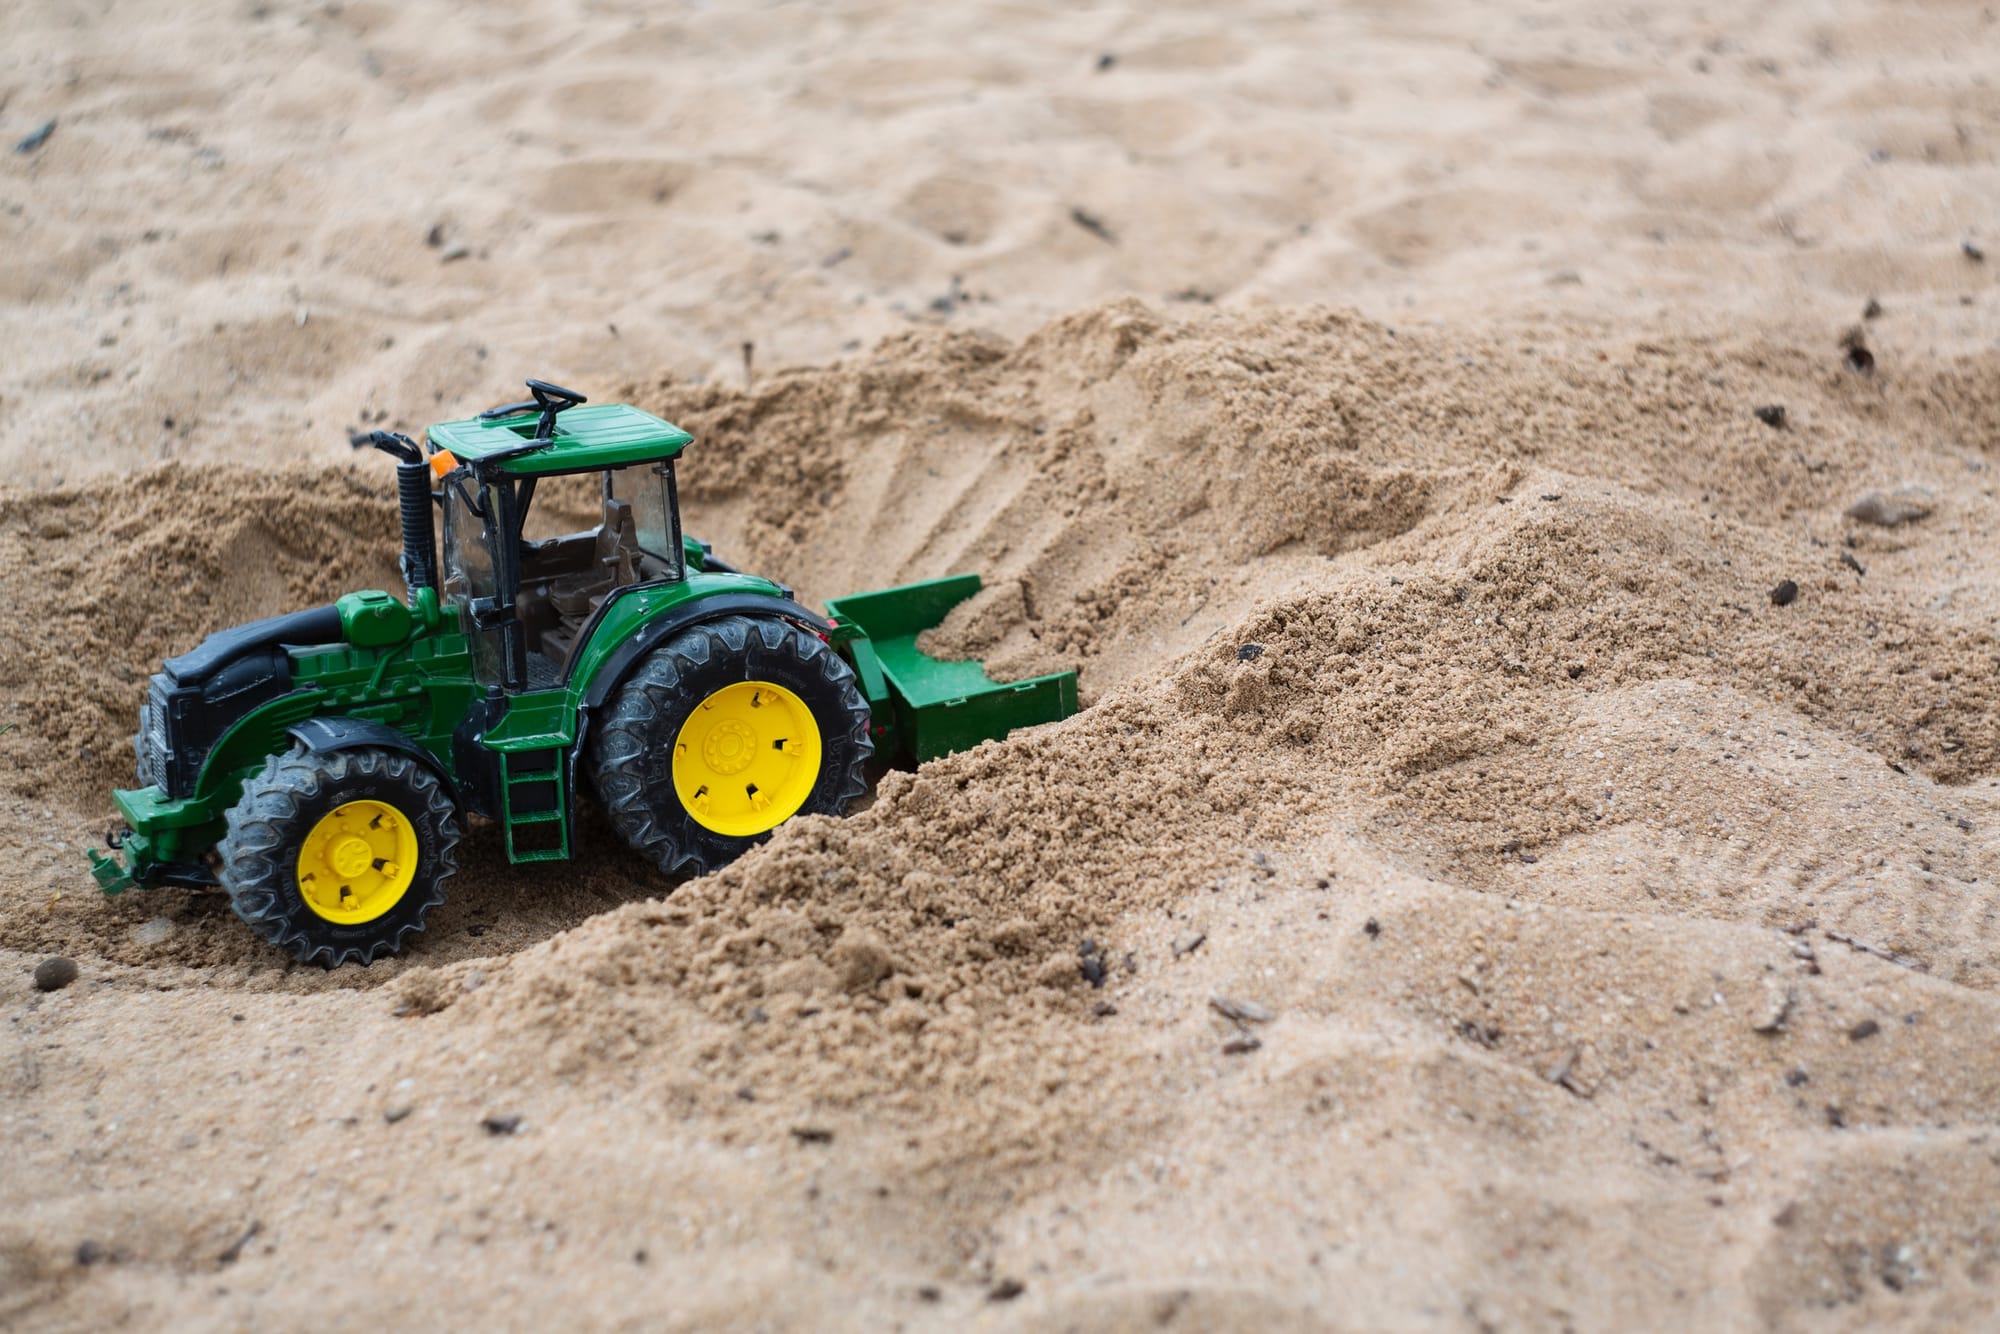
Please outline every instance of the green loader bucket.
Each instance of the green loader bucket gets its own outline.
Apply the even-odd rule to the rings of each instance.
[[[991,681],[979,661],[941,661],[917,649],[920,633],[939,624],[951,609],[980,590],[981,578],[974,573],[828,600],[826,610],[839,628],[834,640],[854,665],[872,709],[878,755],[919,763],[1007,735],[1013,729],[1067,718],[1079,710],[1077,676],[1073,670],[1004,684]]]

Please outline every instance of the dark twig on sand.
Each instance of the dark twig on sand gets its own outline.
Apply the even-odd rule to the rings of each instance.
[[[1930,967],[1927,963],[1860,940],[1841,932],[1829,930],[1825,933],[1830,940],[1848,945],[1853,950],[1871,955],[1896,965],[1921,972],[1928,972]]]

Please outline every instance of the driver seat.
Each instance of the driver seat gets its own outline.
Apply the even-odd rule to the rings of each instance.
[[[632,507],[629,501],[607,498],[603,503],[603,520],[597,535],[595,552],[598,565],[611,573],[613,589],[638,582],[636,563],[638,547]]]

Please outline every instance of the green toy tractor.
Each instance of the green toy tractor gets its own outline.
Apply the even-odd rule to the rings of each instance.
[[[622,838],[669,876],[695,876],[725,864],[799,813],[840,814],[865,791],[871,762],[909,765],[1077,711],[1074,672],[995,685],[977,662],[939,662],[917,649],[917,636],[980,587],[976,574],[835,599],[820,617],[776,583],[740,572],[681,531],[674,468],[691,435],[652,415],[530,379],[532,399],[429,428],[428,456],[406,437],[381,432],[355,439],[396,456],[407,598],[371,590],[214,634],[152,677],[135,741],[140,786],[113,794],[128,829],[91,855],[96,880],[108,894],[140,886],[222,887],[239,915],[268,942],[329,967],[395,953],[443,900],[468,811],[495,823],[513,863],[567,859],[574,843],[578,784],[587,780]],[[580,473],[602,476],[601,522],[593,529],[538,541],[523,533],[540,482]],[[443,511],[441,565],[433,516]]]

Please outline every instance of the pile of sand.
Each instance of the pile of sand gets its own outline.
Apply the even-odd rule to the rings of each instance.
[[[153,471],[81,492],[10,493],[0,503],[0,579],[24,616],[5,646],[6,802],[27,830],[0,895],[0,941],[23,966],[58,948],[85,960],[85,984],[18,1007],[8,1126],[22,1148],[0,1235],[11,1313],[83,1323],[188,1310],[443,1319],[466,1309],[423,1277],[441,1266],[481,1275],[490,1309],[553,1319],[586,1291],[593,1319],[752,1320],[809,1321],[830,1302],[857,1324],[1005,1309],[1101,1327],[1172,1318],[1311,1325],[1335,1299],[1355,1323],[1629,1324],[1674,1308],[1695,1323],[1970,1319],[1990,1306],[1999,1246],[1996,759],[1992,442],[2000,436],[2000,358],[1909,349],[1878,333],[1871,375],[1849,369],[1833,336],[1408,331],[1325,310],[1172,321],[1120,302],[1057,321],[1020,343],[938,332],[899,338],[850,363],[771,375],[752,393],[641,382],[627,394],[697,432],[683,475],[691,528],[812,598],[921,575],[980,569],[991,587],[933,637],[1013,666],[1081,665],[1086,713],[886,780],[867,811],[789,825],[763,850],[670,896],[591,819],[585,857],[559,872],[507,869],[481,841],[429,933],[391,965],[330,975],[288,967],[212,906],[168,890],[108,908],[87,893],[73,844],[101,820],[145,670],[207,629],[387,574],[393,536],[384,470]],[[1845,517],[1860,496],[1904,487],[1927,513],[1893,528]],[[91,605],[160,609],[141,636],[115,640]],[[332,1247],[376,1276],[367,1292],[304,1259]],[[93,1187],[49,1189],[84,1154]],[[138,1055],[165,1041],[181,1053],[171,1074]]]
[[[2000,608],[1996,14],[1970,4],[1666,7],[1536,4],[679,6],[131,3],[104,15],[46,3],[10,15],[0,86],[0,974],[0,1324],[805,1327],[1930,1328],[1990,1325],[2000,1273],[1999,1032]],[[810,599],[968,570],[988,586],[928,638],[1010,675],[1079,666],[1085,713],[889,780],[866,811],[796,824],[722,874],[667,887],[586,808],[577,861],[518,870],[476,829],[446,903],[408,954],[366,970],[302,970],[256,942],[214,895],[97,895],[81,856],[109,822],[147,672],[215,628],[395,580],[389,463],[345,447],[351,428],[417,429],[513,397],[524,374],[643,404],[695,430],[683,487],[692,530]],[[82,979],[41,995],[29,970],[59,952]],[[552,487],[537,522],[589,512]]]

